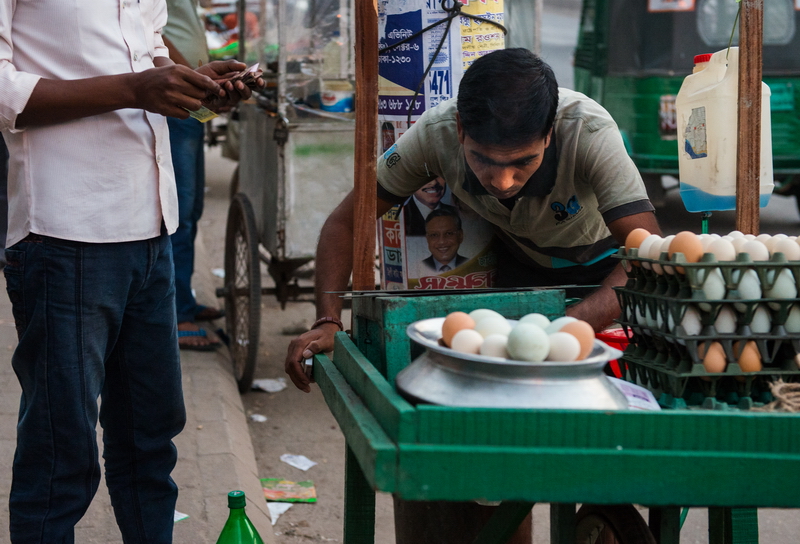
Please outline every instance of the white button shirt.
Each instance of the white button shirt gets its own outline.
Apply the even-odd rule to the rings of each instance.
[[[0,127],[10,152],[8,248],[31,233],[84,242],[119,242],[147,239],[160,235],[162,218],[170,234],[177,228],[178,208],[166,118],[140,109],[125,109],[50,126],[16,128],[17,115],[23,111],[40,77],[57,80],[70,80],[143,71],[154,67],[155,56],[169,56],[159,32],[168,19],[165,0],[0,0]]]

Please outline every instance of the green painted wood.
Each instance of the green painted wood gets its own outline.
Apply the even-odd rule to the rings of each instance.
[[[649,527],[658,544],[679,544],[680,540],[681,519],[681,508],[677,506],[666,506],[662,507],[653,507],[649,508]]]
[[[738,411],[680,410],[649,412],[633,410],[614,412],[566,410],[532,410],[457,408],[419,404],[417,442],[423,444],[456,444],[460,445],[598,448],[634,450],[654,450],[684,452],[715,452],[757,456],[779,454],[800,455],[800,418],[793,414]]]
[[[354,392],[358,395],[392,440],[408,442],[415,441],[416,424],[415,426],[416,412],[413,406],[402,398],[367,358],[363,356],[349,337],[341,332],[335,336],[334,363]]]
[[[713,507],[708,508],[708,522],[709,544],[730,544],[729,516],[731,508]]]
[[[315,378],[331,411],[339,425],[362,470],[373,489],[392,492],[396,485],[397,448],[395,444],[387,435],[360,398],[351,389],[342,375],[331,361],[325,355],[316,355],[315,360]]]
[[[611,450],[587,448],[539,448],[525,447],[507,448],[474,446],[399,444],[399,461],[396,492],[406,500],[520,500],[534,502],[581,502],[603,504],[631,503],[653,505],[795,507],[800,506],[800,497],[796,491],[800,482],[800,455],[763,455],[756,457],[725,452],[694,452]]]
[[[345,470],[344,526],[343,541],[349,544],[374,544],[375,526],[375,494],[359,465],[357,457],[348,445],[346,449]]]
[[[550,505],[550,540],[551,544],[574,544],[576,541],[576,503],[554,503]]]
[[[523,520],[530,514],[534,504],[527,502],[504,502],[496,508],[496,509],[489,520],[474,540],[472,544],[506,544],[519,527]]]
[[[413,358],[410,341],[406,333],[408,325],[418,320],[444,316],[453,311],[470,311],[480,308],[490,308],[510,319],[516,319],[528,313],[538,312],[553,318],[564,315],[565,309],[564,291],[556,289],[545,290],[500,292],[404,297],[391,296],[359,297],[353,299],[353,338],[359,349],[386,377],[389,383],[393,383],[397,373],[408,365]]]
[[[731,521],[730,525],[731,529],[731,544],[758,544],[758,523],[757,510],[754,508],[734,508],[730,510]]]

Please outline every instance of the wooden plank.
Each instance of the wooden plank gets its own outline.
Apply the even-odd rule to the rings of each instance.
[[[572,544],[576,542],[576,503],[554,503],[550,505],[550,540],[551,544]]]
[[[741,0],[739,62],[738,119],[737,150],[737,195],[736,228],[747,234],[759,234],[760,155],[761,151],[761,111],[763,12],[764,0]]]
[[[384,431],[361,400],[349,386],[344,378],[331,361],[323,355],[316,355],[315,360],[315,378],[331,411],[338,423],[363,472],[373,489],[391,492],[396,484],[397,450],[395,445]]]
[[[395,441],[415,441],[416,421],[416,411],[413,406],[403,399],[370,362],[365,358],[346,334],[338,333],[335,340],[334,363],[354,392],[361,398],[368,409],[391,439]]]
[[[355,25],[356,30],[355,49],[356,76],[355,103],[356,118],[355,137],[354,207],[353,288],[357,290],[370,290],[375,288],[374,264],[375,254],[376,185],[378,105],[378,19],[377,2],[373,0],[355,0]]]
[[[699,411],[695,410],[646,412],[640,411],[605,412],[601,411],[535,410],[465,408],[419,405],[417,409],[418,427],[417,442],[423,444],[530,447],[585,448],[703,452],[717,452],[721,454],[777,454],[800,455],[800,418],[793,414],[737,411],[733,412]]]
[[[607,504],[632,503],[656,506],[684,505],[688,506],[783,507],[800,508],[800,455],[774,454],[751,455],[701,451],[689,452],[659,451],[602,450],[587,448],[500,448],[473,446],[432,446],[399,444],[399,462],[397,478],[397,493],[406,500],[517,500],[534,502],[589,503]]]
[[[344,522],[343,541],[348,544],[374,544],[375,526],[375,491],[369,487],[369,482],[360,467],[357,458],[349,445],[346,449],[345,472]]]
[[[648,523],[650,530],[658,544],[679,544],[680,540],[680,531],[681,525],[680,521],[681,513],[681,508],[677,506],[665,506],[663,507],[651,507],[649,510],[649,521]]]

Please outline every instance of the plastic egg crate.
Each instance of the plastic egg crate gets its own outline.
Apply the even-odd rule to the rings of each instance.
[[[752,261],[747,254],[740,254],[736,261],[717,262],[709,253],[698,263],[685,263],[681,254],[675,254],[671,261],[664,252],[661,259],[639,259],[633,249],[630,255],[617,255],[625,260],[628,279],[625,287],[616,289],[622,312],[619,321],[629,336],[631,344],[624,359],[635,364],[629,365],[642,381],[657,386],[678,397],[682,396],[687,385],[697,377],[703,377],[702,387],[707,396],[715,396],[721,379],[737,378],[734,387],[739,395],[750,396],[759,377],[779,375],[786,381],[793,381],[800,372],[795,361],[800,345],[800,262],[786,260],[778,253],[769,261]],[[724,372],[710,373],[705,370],[698,352],[700,347],[707,348],[714,340],[721,343],[727,364]],[[757,372],[743,372],[738,363],[745,341],[755,341],[763,367]]]

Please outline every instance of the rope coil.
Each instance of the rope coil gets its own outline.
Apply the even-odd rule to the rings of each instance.
[[[788,412],[795,413],[800,412],[800,383],[787,383],[780,379],[770,384],[771,392],[775,400],[759,408],[753,408],[754,411],[773,412]]]

